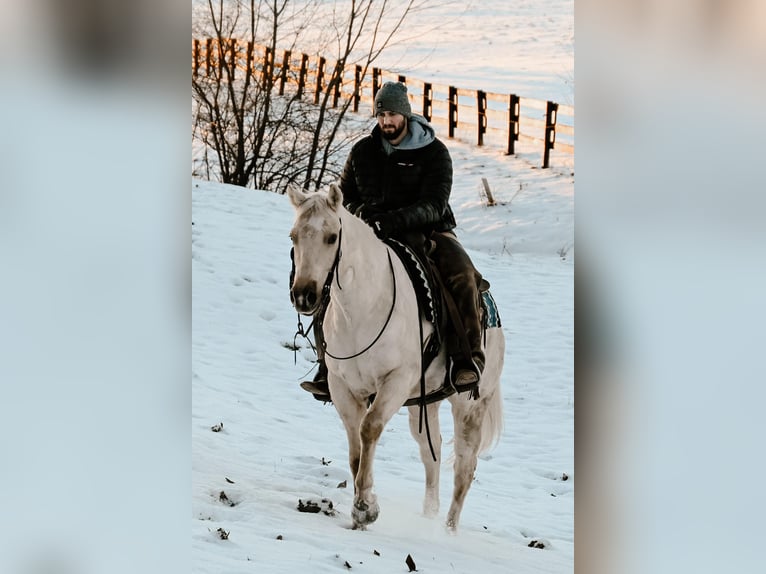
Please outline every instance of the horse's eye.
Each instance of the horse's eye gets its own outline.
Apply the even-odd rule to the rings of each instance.
[[[333,233],[329,235],[326,240],[328,244],[334,244],[337,240],[337,234]]]

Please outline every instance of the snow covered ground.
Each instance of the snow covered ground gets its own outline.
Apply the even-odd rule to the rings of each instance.
[[[251,562],[268,572],[332,572],[348,561],[356,571],[396,572],[410,553],[422,572],[571,572],[573,559],[573,260],[558,254],[559,247],[572,243],[571,180],[560,175],[558,182],[493,208],[482,206],[477,193],[456,190],[453,198],[460,231],[478,267],[491,282],[509,342],[503,379],[506,428],[499,445],[481,460],[456,539],[443,531],[444,509],[437,520],[422,519],[423,468],[409,432],[404,408],[388,425],[376,456],[376,484],[382,511],[380,519],[366,532],[349,531],[352,488],[337,489],[338,483],[350,483],[345,434],[333,407],[320,404],[297,386],[312,367],[313,354],[303,347],[294,366],[291,345],[297,319],[288,299],[289,239],[293,213],[286,196],[201,181],[193,183],[193,479],[192,524],[194,572],[241,571]],[[298,500],[329,498],[339,513],[334,517],[297,512]],[[451,468],[444,462],[442,489],[443,508],[451,495]],[[445,440],[452,436],[447,404],[441,410]],[[516,159],[502,158],[508,168],[528,171],[529,167]],[[471,150],[460,149],[456,170],[471,179],[460,167]],[[498,201],[510,201],[515,189],[502,190]],[[545,549],[529,548],[534,539],[545,544]],[[228,533],[228,539],[220,540],[219,528]],[[223,422],[220,432],[210,430]],[[477,223],[483,212],[483,229]]]

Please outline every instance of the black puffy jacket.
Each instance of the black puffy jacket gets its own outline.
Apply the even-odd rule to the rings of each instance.
[[[433,136],[425,146],[414,149],[395,149],[389,156],[384,149],[379,127],[376,126],[370,135],[357,142],[352,148],[341,176],[340,186],[344,197],[343,202],[347,209],[353,213],[363,204],[368,209],[388,212],[393,215],[397,232],[421,231],[427,234],[431,231],[450,231],[456,226],[454,215],[448,203],[452,184],[452,164],[450,155],[445,145]]]

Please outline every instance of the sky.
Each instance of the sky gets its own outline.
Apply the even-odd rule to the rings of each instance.
[[[498,446],[481,457],[456,536],[443,527],[453,485],[449,456],[452,424],[448,403],[439,409],[445,446],[440,489],[442,510],[435,519],[421,516],[425,474],[403,408],[388,422],[376,454],[375,481],[381,516],[366,532],[349,530],[352,492],[345,433],[333,406],[321,404],[297,386],[312,375],[314,354],[303,344],[295,357],[290,349],[298,318],[288,299],[289,231],[295,214],[286,196],[199,180],[192,181],[192,390],[192,571],[197,573],[262,571],[291,573],[301,571],[408,572],[405,560],[410,554],[420,572],[567,573],[574,569],[574,260],[574,161],[571,155],[554,152],[551,169],[540,169],[540,150],[522,147],[514,158],[440,135],[447,143],[455,165],[451,204],[458,222],[457,234],[482,274],[490,281],[502,318],[507,345],[501,382],[505,424]],[[440,67],[439,61],[452,60],[456,83],[468,77],[501,85],[504,64],[492,56],[492,42],[473,45],[470,58],[464,57],[466,45],[491,6],[469,6],[459,23],[465,34],[453,43],[433,42],[439,48],[412,73]],[[560,90],[560,75],[539,62],[539,77],[522,88]],[[298,513],[298,500],[332,500],[334,515]],[[504,5],[495,15],[497,24],[511,26],[518,15]],[[481,193],[485,177],[498,204],[489,208]],[[530,5],[517,6],[525,18],[534,20]],[[539,23],[563,22],[539,13]],[[410,54],[430,39],[423,36]]]

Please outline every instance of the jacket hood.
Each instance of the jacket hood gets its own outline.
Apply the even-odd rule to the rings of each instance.
[[[399,149],[418,149],[426,146],[433,142],[435,138],[435,131],[423,116],[414,114],[409,118],[408,129],[408,134],[402,142],[396,147]]]

